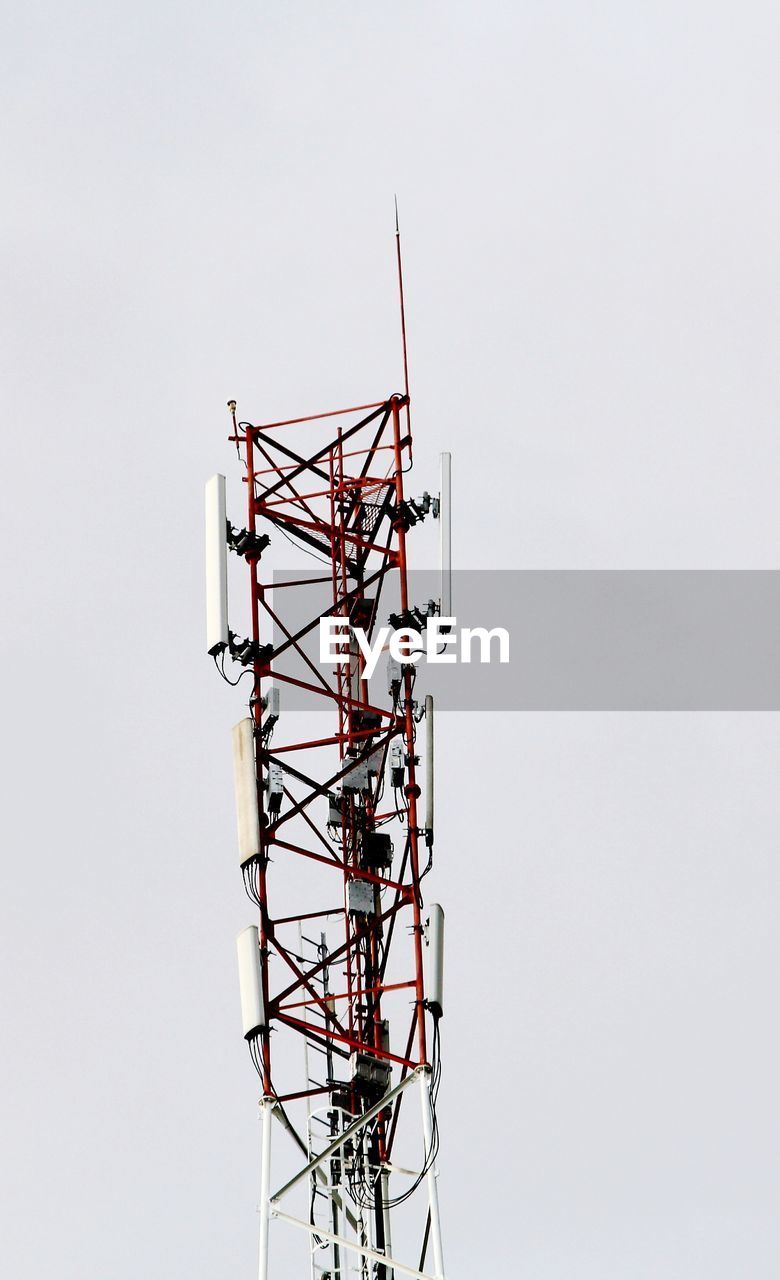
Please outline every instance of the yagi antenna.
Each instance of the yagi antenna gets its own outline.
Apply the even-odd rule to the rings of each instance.
[[[451,531],[451,453],[443,451],[440,455],[440,495],[439,518],[440,550],[440,617],[452,617],[452,554]]]
[[[214,657],[226,648],[229,640],[228,623],[227,556],[225,477],[218,473],[208,481],[205,487],[206,589],[207,619],[207,652]]]

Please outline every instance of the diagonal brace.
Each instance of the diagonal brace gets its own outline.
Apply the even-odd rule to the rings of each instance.
[[[302,1229],[322,1240],[330,1242],[357,1253],[366,1258],[384,1264],[391,1274],[397,1272],[412,1277],[416,1280],[439,1280],[439,1278],[402,1263],[360,1242],[343,1237],[284,1213],[276,1208],[272,1208],[272,1217]]]
[[[340,1136],[326,1147],[321,1154],[315,1157],[276,1192],[271,1197],[272,1204],[279,1200],[291,1189],[301,1181],[306,1179],[325,1161],[345,1144],[355,1134],[382,1111],[414,1081],[418,1079],[419,1073],[426,1068],[416,1068],[416,1069],[346,1128]]]

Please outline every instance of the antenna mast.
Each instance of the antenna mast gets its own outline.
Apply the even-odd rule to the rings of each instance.
[[[406,404],[406,411],[407,431],[411,440],[410,398],[406,326],[401,243],[398,204],[397,196],[395,196],[395,231],[397,268],[402,345],[404,380],[404,389]]]
[[[311,1280],[445,1280],[437,1186],[439,1025],[443,1010],[443,911],[436,903],[425,904],[422,885],[433,865],[433,705],[415,690],[416,669],[411,661],[378,668],[370,681],[351,627],[361,627],[369,641],[395,606],[407,625],[422,632],[426,621],[409,597],[407,536],[422,517],[420,506],[404,498],[404,477],[412,459],[402,267],[396,204],[396,235],[405,392],[356,408],[263,424],[239,421],[233,401],[231,436],[244,466],[246,528],[234,528],[224,516],[224,482],[220,476],[207,489],[207,555],[210,587],[208,649],[224,679],[235,685],[246,676],[247,714],[232,730],[241,869],[245,889],[259,915],[238,939],[243,1032],[261,1082],[262,1155],[259,1280],[289,1280],[289,1271],[273,1270],[273,1241],[281,1225],[297,1229],[307,1242]],[[224,546],[240,558],[248,575],[251,634],[243,640],[227,627]],[[267,569],[266,547],[288,551],[287,540],[320,562],[278,580]],[[273,1119],[288,1133],[298,1168],[279,1185],[270,1175]],[[303,735],[284,734],[284,689],[304,699],[310,715]],[[331,664],[321,665],[312,654],[322,617],[344,635]],[[290,1056],[276,1051],[284,1036],[303,1038],[309,1049],[305,1079],[290,1077]],[[419,756],[425,754],[425,780],[418,776]]]

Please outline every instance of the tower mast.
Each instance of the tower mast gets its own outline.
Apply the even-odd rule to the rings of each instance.
[[[412,457],[400,240],[396,223],[405,389],[371,404],[270,423],[240,421],[233,401],[231,437],[244,467],[246,526],[236,529],[224,517],[224,480],[218,476],[207,485],[209,651],[225,680],[248,690],[247,714],[233,730],[240,861],[245,889],[259,911],[257,921],[238,936],[243,1029],[261,1084],[262,1138],[260,1280],[274,1276],[271,1243],[277,1224],[299,1229],[309,1241],[311,1276],[323,1280],[391,1280],[405,1276],[444,1280],[436,1169],[443,912],[424,898],[424,882],[433,865],[432,758],[425,798],[418,777],[418,728],[432,728],[432,699],[417,695],[415,657],[429,614],[410,599],[407,546],[416,523],[439,512],[437,499],[407,499],[403,485]],[[242,561],[248,578],[251,632],[244,640],[228,628],[225,566],[228,549]],[[378,667],[370,680],[354,627],[371,643],[387,618],[410,633],[403,661]],[[287,1130],[304,1162],[280,1187],[271,1178],[272,1121]],[[288,1056],[276,1066],[276,1036],[303,1036],[320,1068],[302,1080],[289,1078]],[[270,556],[289,541],[320,563],[282,576],[268,571]],[[306,731],[284,734],[284,694],[307,710]],[[337,636],[329,665],[317,661],[321,618]],[[420,1094],[420,1108],[402,1104],[410,1087]],[[414,1168],[399,1167],[395,1155],[400,1146]],[[426,973],[434,975],[435,999],[426,990]]]

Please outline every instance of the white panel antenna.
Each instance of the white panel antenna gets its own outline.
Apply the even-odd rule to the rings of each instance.
[[[440,617],[452,617],[452,552],[451,511],[451,470],[452,454],[444,451],[440,456],[440,497],[439,520],[440,548]]]
[[[431,903],[429,910],[429,916],[426,926],[426,995],[428,1006],[436,1019],[444,1014],[444,910],[439,904]]]
[[[251,718],[247,717],[233,727],[232,734],[235,794],[240,861],[242,865],[260,855],[260,831],[254,739],[254,725]]]
[[[244,1038],[249,1039],[267,1024],[263,997],[258,927],[249,926],[237,935],[237,946],[242,1022]]]
[[[218,473],[208,481],[205,487],[206,584],[207,618],[207,652],[215,656],[228,646],[228,612],[226,510],[225,477]]]
[[[426,749],[426,796],[425,833],[426,843],[429,847],[433,845],[434,823],[434,700],[432,695],[428,694],[425,699]]]

